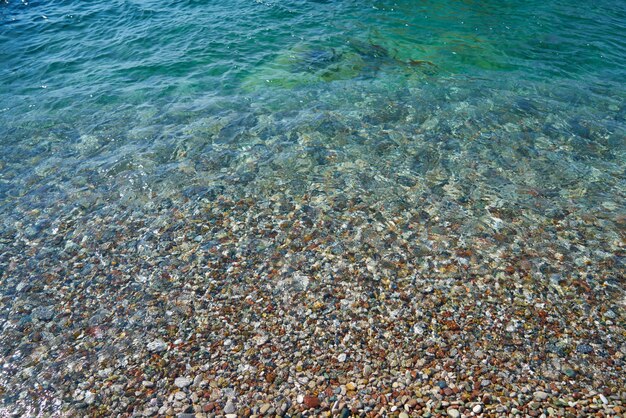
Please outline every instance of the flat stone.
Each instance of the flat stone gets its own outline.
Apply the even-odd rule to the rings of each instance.
[[[160,352],[166,350],[167,346],[167,344],[162,340],[158,339],[151,342],[147,344],[147,349],[152,352]]]
[[[93,392],[87,391],[86,390],[84,398],[84,402],[88,405],[92,405],[95,401],[95,395]]]
[[[266,335],[261,335],[256,337],[255,336],[256,344],[257,346],[261,346],[265,344],[269,339],[270,338]]]
[[[40,306],[42,307],[37,307],[32,310],[31,314],[33,318],[43,321],[51,321],[54,316],[54,309],[51,307],[46,307]]]
[[[259,411],[261,414],[265,414],[271,408],[271,404],[267,403],[266,403],[262,405]]]
[[[318,397],[316,396],[305,396],[304,399],[304,405],[308,407],[309,408],[316,408],[320,406],[320,401]]]
[[[142,414],[144,416],[149,417],[157,415],[159,410],[158,407],[149,407],[145,408]]]
[[[177,379],[176,377],[174,384],[181,389],[191,385],[192,381],[190,378],[184,377],[178,377]]]
[[[234,405],[231,400],[228,400],[224,408],[224,413],[227,414],[231,414],[236,412],[236,409]]]
[[[337,358],[338,361],[341,362],[345,362],[347,358],[347,354],[343,353],[341,353]]]
[[[472,409],[473,412],[477,414],[481,413],[482,409],[482,405],[480,404],[476,404]]]
[[[460,416],[460,412],[456,409],[449,409],[447,412],[450,417],[453,418],[459,418]]]
[[[543,401],[547,399],[549,396],[549,394],[545,392],[541,391],[538,391],[534,392],[534,398],[539,401]]]
[[[402,412],[399,414],[399,418],[409,418],[409,416],[406,412]]]

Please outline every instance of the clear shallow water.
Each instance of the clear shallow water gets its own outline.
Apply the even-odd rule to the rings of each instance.
[[[5,211],[23,203],[26,207],[85,199],[84,206],[124,199],[149,201],[157,196],[181,195],[187,187],[235,186],[248,191],[291,185],[304,191],[314,181],[328,181],[330,192],[354,186],[369,191],[419,184],[429,189],[456,181],[466,199],[473,189],[486,188],[499,195],[510,187],[506,200],[521,200],[519,188],[545,189],[564,199],[579,195],[582,205],[595,206],[607,199],[622,207],[624,176],[625,91],[624,82],[626,7],[620,2],[599,1],[582,12],[567,2],[356,2],[310,1],[270,2],[244,0],[233,2],[96,2],[5,2],[0,5],[1,32],[0,45],[0,138],[2,142],[0,198]],[[368,173],[385,177],[384,186],[372,180],[349,185],[343,180]]]
[[[311,274],[311,286],[327,285],[310,260],[329,252],[350,266],[350,273],[340,273],[354,288],[353,268],[367,278],[420,276],[447,284],[461,275],[489,280],[520,273],[514,286],[526,301],[564,298],[563,312],[570,310],[590,329],[596,318],[586,315],[604,302],[620,316],[623,299],[626,168],[625,2],[597,1],[583,9],[564,1],[510,2],[448,2],[232,1],[199,1],[0,2],[0,282],[3,360],[0,391],[5,403],[49,407],[37,391],[42,383],[56,409],[75,391],[60,384],[95,375],[98,364],[87,361],[79,375],[67,378],[64,360],[70,358],[83,365],[82,351],[72,351],[74,332],[106,322],[114,332],[129,332],[139,343],[160,326],[161,310],[146,317],[146,291],[174,301],[183,284],[153,282],[153,272],[188,260],[187,249],[211,261],[215,233],[223,248],[251,256],[240,276],[256,278],[255,266],[276,263],[280,278],[269,285],[277,296],[301,277],[291,270]],[[576,343],[591,341],[599,352],[623,343],[622,335],[577,328]],[[73,304],[75,323],[41,327],[43,335],[31,340],[28,332],[53,319],[66,296]],[[139,347],[107,341],[106,349],[123,364]],[[183,266],[180,279],[206,288],[206,279]],[[116,273],[140,285],[116,287],[107,270],[116,265]],[[600,374],[589,373],[595,386],[617,370],[599,366]],[[393,260],[412,262],[412,271],[399,273]],[[51,349],[46,361],[36,351],[42,347]],[[497,307],[500,314],[510,315],[505,302]],[[562,315],[565,329],[577,321]],[[131,305],[134,316],[115,309]],[[174,315],[172,323],[184,323],[188,318]],[[304,250],[306,242],[320,251]]]

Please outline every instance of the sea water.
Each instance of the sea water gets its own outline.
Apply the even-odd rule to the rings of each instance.
[[[626,165],[626,1],[598,0],[584,4],[561,0],[524,1],[380,0],[186,0],[34,1],[0,0],[0,381],[3,410],[24,416],[94,403],[94,392],[77,392],[76,384],[107,376],[100,364],[114,358],[122,371],[159,335],[195,323],[202,347],[215,347],[205,333],[210,316],[190,314],[182,308],[187,301],[222,295],[224,305],[234,306],[262,288],[276,298],[278,313],[299,323],[311,319],[294,294],[354,290],[318,319],[320,327],[331,327],[337,314],[350,320],[351,301],[387,293],[398,306],[433,301],[459,307],[450,284],[483,280],[476,293],[494,307],[468,306],[478,322],[453,339],[478,338],[505,345],[493,331],[492,307],[501,317],[519,314],[508,302],[543,308],[545,300],[559,304],[559,322],[577,345],[574,354],[613,353],[624,338],[617,332],[590,338],[613,322],[594,322],[606,306],[614,319],[623,301]],[[561,353],[568,337],[548,334],[539,346],[510,323],[505,332],[523,337],[529,365],[535,349]],[[581,378],[609,379],[620,371],[600,365],[600,375],[587,371],[588,360],[577,361]],[[435,330],[390,318],[419,337]],[[416,293],[416,301],[393,299],[397,287]],[[524,326],[547,328],[531,317]],[[311,336],[310,344],[327,344]]]
[[[80,205],[86,208],[124,201],[141,204],[164,197],[180,198],[217,185],[232,189],[231,193],[258,194],[270,189],[303,193],[318,182],[329,193],[360,190],[369,195],[392,195],[397,188],[416,187],[432,196],[443,195],[460,204],[530,206],[528,190],[547,195],[555,207],[571,204],[590,210],[597,207],[613,216],[623,211],[625,154],[626,80],[626,3],[602,0],[582,8],[567,1],[251,1],[124,1],[90,2],[68,1],[3,1],[0,5],[0,210],[10,223],[15,210]]]

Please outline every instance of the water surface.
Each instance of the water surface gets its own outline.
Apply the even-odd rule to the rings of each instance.
[[[28,357],[31,316],[51,321],[56,310],[30,311],[49,302],[57,305],[65,292],[23,294],[27,282],[45,291],[48,285],[84,288],[75,300],[96,323],[107,315],[88,311],[112,302],[107,322],[140,338],[151,325],[140,322],[146,312],[116,314],[117,306],[144,306],[145,300],[125,288],[100,286],[94,269],[116,259],[117,272],[146,284],[153,271],[177,260],[168,243],[152,248],[160,254],[142,258],[148,243],[182,233],[210,259],[215,239],[225,245],[243,232],[235,228],[214,238],[215,225],[254,224],[262,211],[267,223],[279,229],[297,219],[307,228],[290,230],[295,235],[325,236],[321,247],[379,281],[373,261],[387,262],[387,276],[402,280],[390,260],[405,259],[420,265],[411,275],[431,274],[436,282],[454,275],[440,265],[467,251],[465,278],[513,275],[505,263],[516,258],[525,278],[542,284],[585,283],[618,314],[623,301],[626,159],[626,1],[597,0],[583,6],[562,0],[449,1],[227,0],[0,1],[0,292],[3,299],[3,368],[0,391],[7,405],[45,403],[34,390],[50,362]],[[83,326],[77,318],[72,326],[47,327],[41,343],[81,363],[79,351],[66,350]],[[76,388],[62,389],[59,383],[80,379],[64,377],[64,364],[56,364],[48,401],[59,407]],[[260,265],[288,252],[279,241],[270,241],[248,248]],[[293,281],[292,269],[309,271],[307,251],[296,251],[275,282]],[[570,312],[595,312],[572,290]],[[613,354],[623,337],[609,335],[596,343]],[[114,246],[137,249],[120,265]],[[609,367],[581,378],[607,379],[615,370]],[[211,229],[200,230],[201,214],[211,217]],[[124,360],[129,353],[114,345],[106,348]],[[66,282],[50,281],[49,272],[61,274]],[[164,284],[159,295],[180,290]],[[16,374],[29,364],[30,377]],[[82,256],[102,259],[83,265]],[[234,203],[240,199],[249,210],[243,211]],[[79,244],[84,248],[78,257],[73,251]]]

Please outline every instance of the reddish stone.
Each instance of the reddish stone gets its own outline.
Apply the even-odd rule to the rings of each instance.
[[[203,406],[203,412],[211,412],[215,407],[216,406],[212,403],[208,403]]]
[[[318,397],[316,396],[310,396],[308,395],[304,397],[304,405],[308,408],[316,408],[320,406],[320,401]]]

